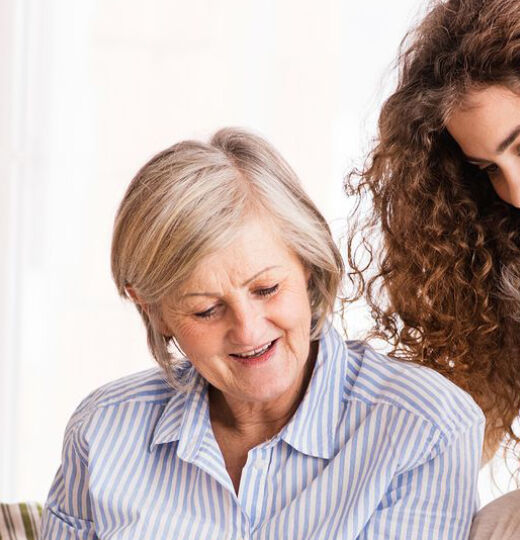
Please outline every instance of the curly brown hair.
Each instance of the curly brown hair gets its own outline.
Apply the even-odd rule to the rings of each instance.
[[[444,125],[451,112],[463,105],[469,92],[498,84],[520,95],[520,0],[448,0],[435,2],[419,26],[405,35],[398,58],[399,76],[396,90],[383,105],[378,124],[378,138],[363,168],[352,172],[346,179],[346,192],[358,198],[348,236],[348,254],[354,290],[350,299],[365,297],[376,321],[371,335],[384,338],[392,347],[391,355],[423,364],[440,372],[472,395],[487,416],[485,457],[490,458],[502,439],[508,449],[516,450],[520,439],[512,425],[520,410],[520,296],[513,285],[520,274],[520,211],[499,199],[485,174],[468,163]],[[374,210],[366,217],[365,197],[369,198]]]

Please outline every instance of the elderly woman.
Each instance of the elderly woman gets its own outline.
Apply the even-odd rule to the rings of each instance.
[[[345,343],[329,323],[342,273],[342,262],[325,220],[302,189],[292,169],[264,140],[241,131],[227,129],[219,131],[208,144],[184,141],[158,154],[138,172],[122,201],[115,223],[112,256],[113,275],[120,294],[131,297],[145,322],[150,348],[161,367],[102,386],[83,401],[67,426],[62,461],[44,511],[42,540],[73,539],[212,539],[360,539],[466,539],[473,514],[483,426],[483,414],[468,395],[440,375],[425,368],[390,360],[357,343]]]

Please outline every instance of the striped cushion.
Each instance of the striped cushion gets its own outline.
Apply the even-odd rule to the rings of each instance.
[[[37,540],[40,530],[41,506],[36,503],[20,503],[16,504],[0,504],[0,540]]]

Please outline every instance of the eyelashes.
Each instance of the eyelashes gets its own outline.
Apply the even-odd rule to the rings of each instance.
[[[216,306],[213,306],[207,310],[193,314],[197,317],[203,319],[209,319],[215,315],[216,313]]]
[[[499,169],[497,165],[495,164],[491,164],[487,166],[480,168],[480,170],[488,174],[494,174],[499,171],[497,170]]]
[[[210,319],[214,317],[222,310],[224,306],[219,303],[203,311],[194,313],[195,317],[206,320]],[[253,290],[253,294],[263,298],[269,297],[275,294],[279,289],[279,283],[269,287],[264,287]]]
[[[266,288],[261,288],[256,290],[255,293],[261,296],[269,296],[273,294],[278,291],[279,286],[280,285],[276,284],[274,286]]]
[[[473,168],[480,173],[482,173],[489,176],[495,175],[499,170],[499,168],[496,164],[492,163],[484,166],[470,161],[466,162]]]

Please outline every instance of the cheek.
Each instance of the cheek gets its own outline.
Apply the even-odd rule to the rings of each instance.
[[[509,191],[507,185],[500,176],[488,176],[489,179],[495,191],[500,198],[506,202],[510,203]]]
[[[310,328],[311,315],[310,304],[307,292],[305,288],[298,289],[300,290],[287,291],[278,301],[273,304],[273,315],[278,321],[281,326],[288,330],[297,330],[305,334]]]
[[[170,325],[171,331],[182,351],[190,358],[203,358],[216,350],[217,344],[217,340],[214,332],[210,325],[203,324],[196,321],[180,318],[174,321],[171,321]]]
[[[222,358],[222,343],[220,334],[217,335],[209,326],[203,325],[185,325],[182,332],[177,338],[177,342],[181,350],[186,356],[197,372],[205,379],[217,386],[223,369]]]
[[[186,318],[179,316],[169,314],[168,313],[164,319],[171,333],[179,343],[181,342],[189,342],[192,338],[196,338],[197,334],[196,326],[190,323]]]
[[[293,362],[296,358],[297,365],[301,366],[305,361],[308,356],[310,344],[311,313],[309,301],[306,294],[298,294],[291,298],[276,310],[278,315],[278,326],[285,331],[285,342],[286,350]]]

